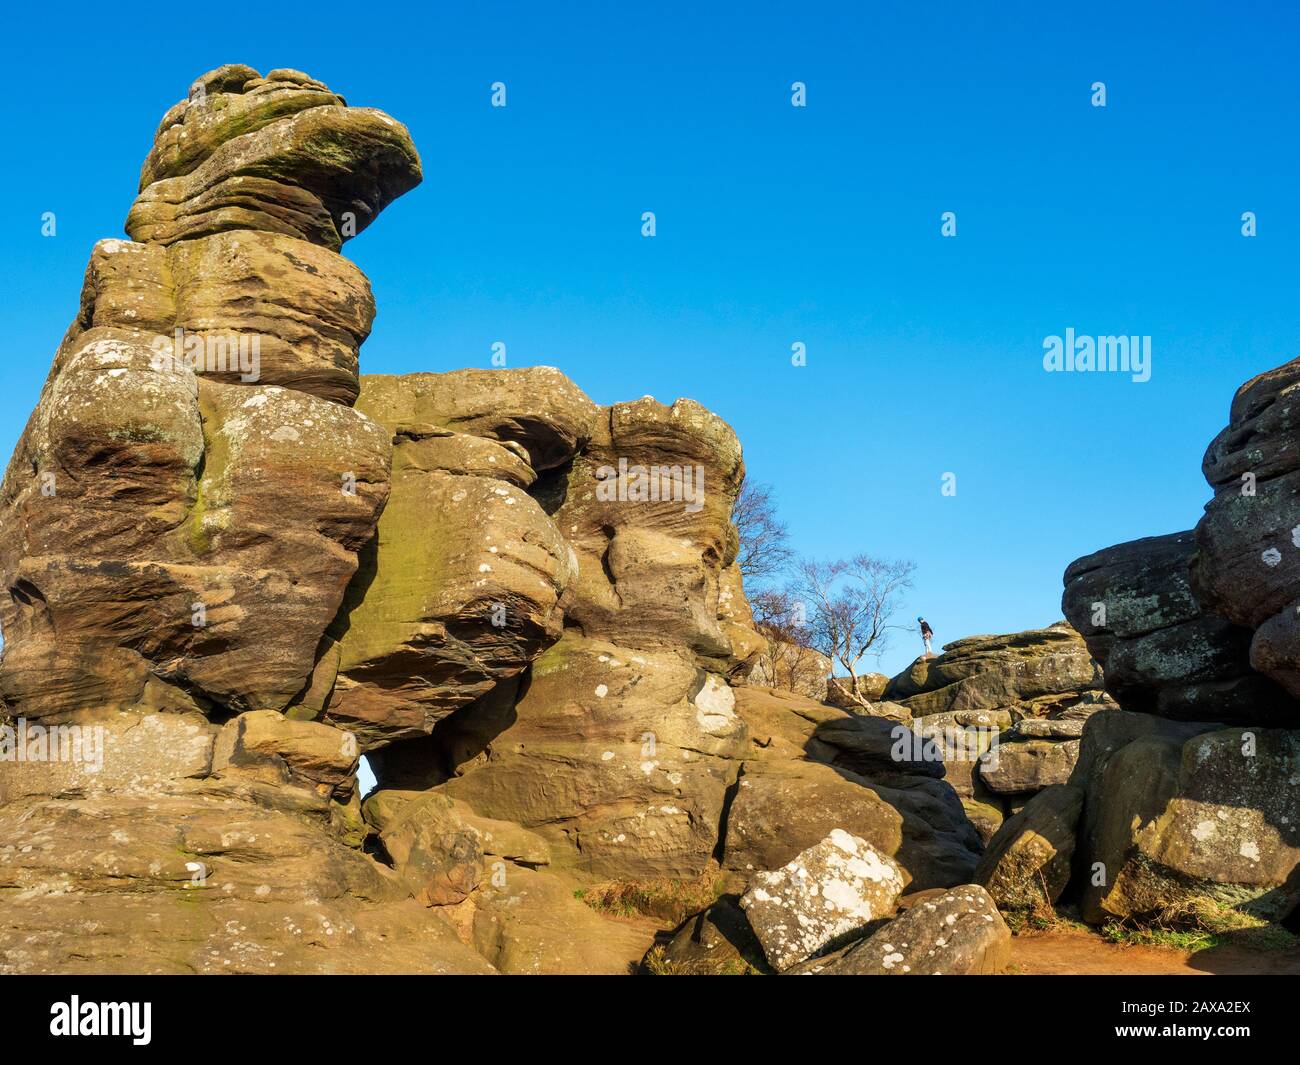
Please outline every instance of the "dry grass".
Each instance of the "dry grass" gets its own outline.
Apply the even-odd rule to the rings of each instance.
[[[700,876],[689,880],[657,879],[611,881],[575,892],[575,896],[598,912],[620,917],[648,917],[659,921],[669,928],[678,926],[688,917],[703,911],[716,902],[723,892],[722,876],[714,864]]]
[[[1139,926],[1121,922],[1112,922],[1102,927],[1101,934],[1110,942],[1123,945],[1137,944],[1166,947],[1192,953],[1227,945],[1250,950],[1267,951],[1291,949],[1300,946],[1300,939],[1277,924],[1221,905],[1208,898],[1192,897],[1166,909]]]
[[[760,971],[742,959],[733,957],[718,963],[704,961],[695,963],[687,962],[678,962],[667,959],[663,946],[655,946],[646,957],[643,964],[643,972],[649,975],[670,976],[720,975],[725,976],[761,975]]]

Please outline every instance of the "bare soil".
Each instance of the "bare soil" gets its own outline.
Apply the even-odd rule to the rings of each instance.
[[[1300,950],[1261,951],[1234,946],[1230,944],[1192,953],[1160,946],[1113,944],[1094,932],[1068,929],[1025,933],[1014,937],[1012,943],[1012,964],[1006,972],[1013,975],[1185,975],[1300,974]]]

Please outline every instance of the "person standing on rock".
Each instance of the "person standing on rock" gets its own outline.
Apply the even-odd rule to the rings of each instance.
[[[933,631],[926,620],[922,617],[917,618],[920,628],[920,634],[923,641],[926,657],[932,656],[931,642],[933,635]]]

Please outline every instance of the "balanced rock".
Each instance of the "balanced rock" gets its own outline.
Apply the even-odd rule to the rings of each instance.
[[[349,107],[322,84],[295,71],[277,70],[263,78],[250,68],[231,65],[197,79],[189,96],[166,113],[141,173],[140,192],[125,224],[133,239],[164,246],[229,230],[280,233],[338,250],[344,240],[359,233],[392,201],[418,184],[422,177],[419,159],[406,128],[377,109]]]

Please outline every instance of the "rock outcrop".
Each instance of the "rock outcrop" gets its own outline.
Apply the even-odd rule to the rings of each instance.
[[[713,884],[690,944],[759,910],[749,881],[827,840],[852,842],[818,865],[833,897],[832,873],[887,872],[872,910],[891,911],[899,889],[944,888],[970,880],[981,843],[934,758],[891,751],[895,722],[744,684],[766,647],[746,603],[731,510],[745,473],[738,438],[721,418],[688,399],[597,405],[554,368],[360,376],[359,353],[375,314],[367,280],[338,250],[422,176],[406,128],[380,111],[355,106],[304,73],[229,65],[202,76],[160,123],[122,239],[99,242],[91,256],[79,308],[0,488],[0,625],[0,946],[6,971],[295,972],[628,972],[652,944],[653,922],[617,919],[582,900],[593,886]],[[815,946],[826,950],[864,914],[847,901]],[[379,786],[361,797],[356,773],[365,754]],[[767,970],[751,932],[742,956]]]
[[[1090,716],[1081,731],[1075,765],[1064,788],[1044,791],[993,836],[977,877],[1007,906],[1035,905],[1034,873],[1049,896],[1075,898],[1088,921],[1177,922],[1206,904],[1278,921],[1290,915],[1300,899],[1300,858],[1296,834],[1300,707],[1290,632],[1296,628],[1295,543],[1300,516],[1291,497],[1298,452],[1289,409],[1300,363],[1294,362],[1246,382],[1232,403],[1229,426],[1210,444],[1202,469],[1215,493],[1194,533],[1178,533],[1121,544],[1078,559],[1066,569],[1063,608],[1103,667],[1106,687],[1122,708]],[[1072,846],[1080,876],[1067,888],[1060,866]]]
[[[1195,535],[1185,532],[1120,544],[1074,561],[1066,570],[1062,608],[1103,668],[1106,689],[1123,708],[1183,720],[1263,721],[1294,716],[1290,698],[1271,680],[1250,667],[1251,630],[1205,612],[1193,592],[1189,567],[1196,553]]]
[[[1296,495],[1300,464],[1292,406],[1300,395],[1300,360],[1258,375],[1240,387],[1231,403],[1229,423],[1208,446],[1201,468],[1214,494],[1196,528],[1197,553],[1191,568],[1196,597],[1206,611],[1253,633],[1250,645],[1250,665],[1279,683],[1293,697],[1300,698],[1300,531],[1300,507]],[[1300,714],[1293,715],[1292,724],[1300,724]]]

